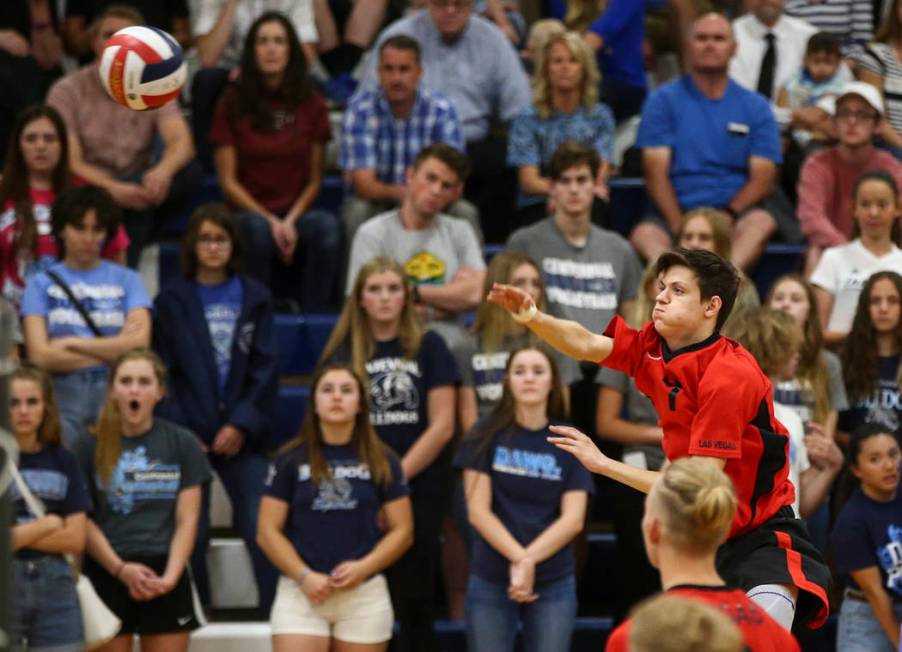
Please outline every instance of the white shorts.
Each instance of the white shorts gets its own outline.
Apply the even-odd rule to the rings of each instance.
[[[319,605],[312,604],[296,582],[284,576],[280,577],[270,619],[272,635],[283,635],[298,634],[335,639],[350,643],[371,644],[391,640],[394,616],[386,581],[383,575],[376,575],[354,589],[334,592],[326,601]]]

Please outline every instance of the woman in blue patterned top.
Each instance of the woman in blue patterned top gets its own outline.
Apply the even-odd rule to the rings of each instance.
[[[533,79],[533,105],[512,121],[508,147],[508,165],[517,166],[520,189],[518,200],[519,220],[522,226],[536,221],[549,213],[547,202],[550,187],[547,166],[555,150],[565,141],[575,141],[595,147],[602,160],[596,182],[596,201],[593,207],[593,221],[601,226],[606,226],[608,192],[607,181],[615,123],[610,109],[598,100],[599,73],[593,54],[582,38],[576,32],[567,32],[550,37],[539,54]]]

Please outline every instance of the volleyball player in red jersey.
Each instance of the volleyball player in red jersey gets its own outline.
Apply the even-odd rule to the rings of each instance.
[[[682,458],[666,468],[647,496],[642,528],[645,549],[650,561],[660,572],[663,590],[667,593],[712,605],[731,619],[740,629],[747,649],[753,652],[799,652],[799,645],[791,634],[767,614],[741,590],[727,587],[715,568],[716,551],[727,535],[737,507],[736,495],[729,479],[710,459]],[[630,623],[627,619],[608,638],[606,652],[628,652]]]
[[[652,321],[639,330],[629,328],[618,315],[600,336],[574,322],[558,319],[537,310],[530,296],[516,288],[496,284],[488,296],[556,349],[574,358],[596,362],[633,375],[638,389],[653,401],[663,432],[662,446],[669,461],[692,455],[715,459],[734,483],[739,503],[726,542],[717,553],[718,570],[729,584],[740,587],[780,623],[790,629],[794,619],[813,628],[822,625],[829,612],[827,593],[831,574],[808,538],[806,526],[791,512],[794,490],[788,479],[789,441],[785,428],[774,418],[771,384],[748,351],[718,333],[732,309],[740,279],[733,265],[711,252],[678,248],[662,255],[657,262],[658,290]],[[551,442],[575,455],[588,469],[647,493],[660,473],[628,466],[601,453],[589,437],[574,428],[553,426]]]

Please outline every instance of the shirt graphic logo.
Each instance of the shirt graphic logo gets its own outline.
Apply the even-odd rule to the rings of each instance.
[[[433,253],[426,251],[422,251],[407,261],[404,265],[404,269],[409,279],[413,282],[419,284],[442,284],[446,283],[446,266],[445,261],[436,257]]]
[[[130,514],[138,501],[163,500],[175,500],[179,490],[181,472],[178,464],[165,464],[147,459],[146,446],[139,446],[132,450],[123,452],[113,471],[108,492],[108,502],[112,511],[123,514]],[[97,482],[101,486],[99,476]]]
[[[611,263],[586,263],[563,259],[545,258],[542,263],[548,301],[565,306],[598,310],[608,310],[617,308],[618,279]]]
[[[421,375],[416,361],[399,358],[381,358],[367,362],[366,367],[370,380],[371,420],[372,425],[392,425],[417,423],[419,419],[420,396],[414,379]]]
[[[878,560],[887,575],[886,584],[886,588],[892,591],[898,596],[902,596],[902,527],[892,525],[888,525],[887,531],[889,543],[877,549]]]
[[[549,453],[540,453],[532,451],[513,449],[499,445],[496,449],[492,466],[493,470],[507,474],[553,481],[560,481],[562,476],[562,470],[555,456]]]
[[[328,478],[321,481],[318,488],[319,492],[317,496],[313,501],[312,508],[315,511],[324,512],[356,509],[357,501],[353,496],[353,487],[347,478]]]

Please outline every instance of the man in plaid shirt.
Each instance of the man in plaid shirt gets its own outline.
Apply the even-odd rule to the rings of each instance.
[[[341,211],[348,242],[352,242],[357,228],[369,218],[397,206],[403,198],[406,172],[421,149],[435,142],[444,142],[464,152],[464,143],[460,120],[453,104],[444,96],[421,85],[420,47],[416,40],[406,35],[397,35],[387,39],[380,47],[378,68],[379,86],[373,91],[361,91],[352,98],[344,114],[341,137],[341,166],[354,191],[343,203]],[[480,235],[478,211],[472,204],[460,198],[443,211],[451,216],[465,218]]]

